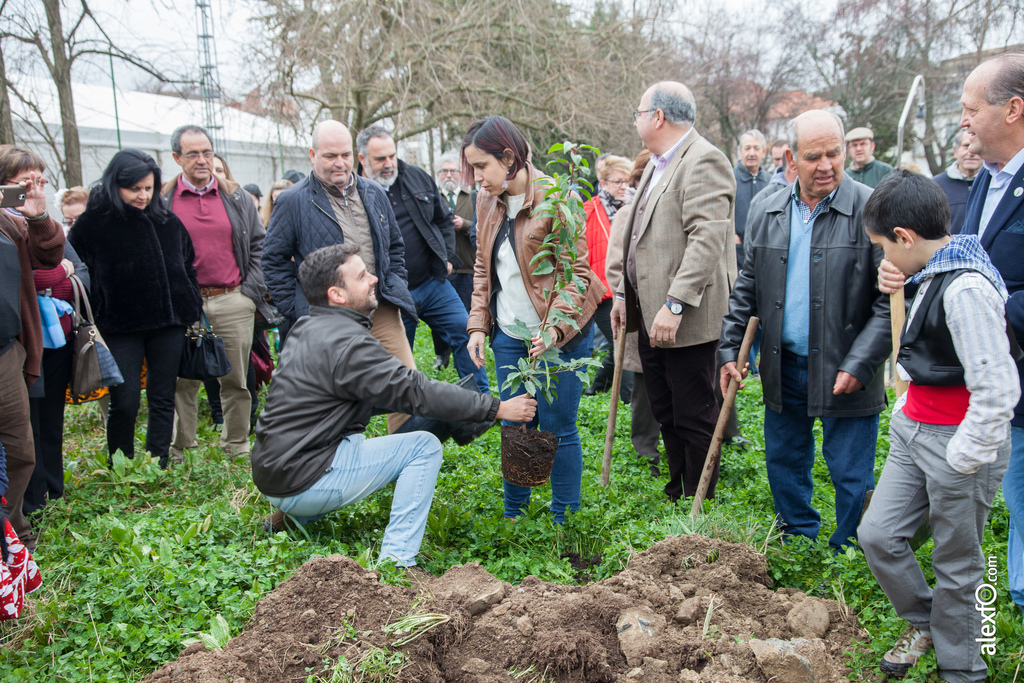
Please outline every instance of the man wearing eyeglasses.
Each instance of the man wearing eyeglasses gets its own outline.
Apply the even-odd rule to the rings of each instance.
[[[442,198],[451,211],[455,230],[456,255],[462,264],[454,268],[448,278],[468,313],[473,289],[473,277],[476,249],[475,209],[476,201],[476,190],[465,186],[461,183],[462,173],[458,154],[453,151],[441,155],[436,179]],[[435,368],[441,369],[447,367],[451,359],[451,349],[438,332],[432,330],[432,339],[435,352]]]
[[[451,210],[455,227],[456,255],[463,264],[455,269],[449,279],[465,306],[468,313],[473,287],[473,268],[476,256],[475,215],[476,191],[461,184],[462,171],[457,153],[451,152],[442,155],[436,177],[443,198]]]
[[[265,231],[251,198],[236,182],[219,180],[211,173],[214,154],[211,138],[203,127],[187,125],[174,130],[171,137],[172,156],[183,172],[165,183],[161,191],[170,208],[182,221],[189,233],[195,249],[195,265],[203,301],[203,312],[210,326],[223,340],[232,370],[219,380],[224,419],[219,445],[231,456],[250,452],[249,436],[251,400],[246,381],[256,308],[267,305],[264,300],[266,290],[261,263]],[[175,423],[171,450],[176,458],[182,457],[185,448],[195,447],[199,381],[179,379],[175,399]],[[268,308],[262,312],[269,318],[274,315]]]
[[[720,410],[714,391],[717,346],[723,317],[727,312],[730,288],[737,276],[733,218],[736,184],[729,159],[695,130],[696,107],[692,92],[681,83],[661,81],[647,89],[634,116],[637,133],[652,155],[628,212],[628,229],[624,231],[621,266],[624,274],[612,311],[612,326],[617,334],[639,330],[639,350],[646,388],[653,413],[660,425],[671,476],[664,490],[671,500],[695,494]],[[716,470],[707,494],[712,498],[718,474]]]

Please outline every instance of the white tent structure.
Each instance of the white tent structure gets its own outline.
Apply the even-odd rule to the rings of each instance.
[[[161,167],[164,179],[172,178],[180,172],[170,153],[170,135],[176,127],[188,124],[203,125],[203,103],[199,100],[134,91],[117,90],[115,115],[115,93],[112,87],[75,83],[72,87],[82,152],[83,176],[86,185],[98,180],[109,160],[121,147],[141,149],[153,156]],[[226,159],[235,179],[242,184],[255,183],[264,191],[287,170],[294,169],[306,175],[310,169],[308,139],[301,139],[292,129],[269,118],[253,115],[231,107],[217,105],[220,109],[222,149],[215,150]],[[33,99],[51,135],[62,145],[61,120],[55,85],[48,79],[17,75],[14,79],[19,92]],[[38,126],[38,118],[24,103],[12,96],[11,105],[15,115],[15,132],[18,144],[40,154],[47,163],[49,179],[56,184],[63,185],[55,170],[57,166],[53,151],[41,135],[18,117],[26,119]]]

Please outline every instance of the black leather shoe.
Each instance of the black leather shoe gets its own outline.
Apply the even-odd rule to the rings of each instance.
[[[467,445],[486,432],[497,423],[493,421],[484,421],[480,422],[457,422],[449,423],[451,437],[458,445],[463,446]]]
[[[396,434],[402,434],[417,431],[423,431],[428,432],[434,435],[443,443],[451,436],[450,429],[451,422],[415,415],[413,415],[394,432]]]

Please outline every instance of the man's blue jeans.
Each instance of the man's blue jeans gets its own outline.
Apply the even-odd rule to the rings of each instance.
[[[533,421],[527,424],[527,429],[537,427],[554,433],[559,441],[551,476],[552,508],[556,524],[564,522],[566,510],[579,511],[582,470],[582,450],[577,427],[577,412],[584,385],[572,371],[556,375],[555,383],[555,401],[549,404],[541,394],[537,396],[537,414]],[[528,358],[526,342],[511,337],[497,329],[491,344],[494,355],[500,396],[503,401],[526,392],[522,386],[514,393],[501,388],[511,371],[503,366],[515,366],[520,358]],[[504,516],[508,518],[518,517],[529,503],[531,488],[514,485],[504,480],[505,505]],[[561,354],[562,361],[590,357],[592,350],[593,328],[592,324],[585,337],[579,340],[572,350]],[[520,424],[503,420],[504,425]]]
[[[767,472],[776,512],[787,535],[798,534],[816,539],[820,528],[820,515],[811,503],[813,486],[812,469],[815,458],[814,417],[807,416],[808,369],[807,358],[783,351],[781,373],[783,409],[779,414],[765,407],[765,444]],[[855,537],[866,493],[875,487],[873,472],[879,420],[878,414],[861,417],[822,417],[823,453],[834,486],[837,527],[828,542],[837,550],[848,543],[847,539]]]
[[[270,504],[304,525],[346,505],[357,502],[382,489],[392,482],[396,482],[389,523],[385,530],[380,555],[381,560],[392,559],[402,566],[414,566],[422,541],[437,477],[442,461],[442,445],[435,436],[426,432],[411,432],[367,439],[361,434],[348,436],[338,445],[332,465],[323,476],[304,492],[287,497],[266,496]]]
[[[1010,464],[1002,483],[1003,495],[1010,514],[1011,521],[1008,542],[1008,558],[1007,565],[1011,596],[1017,605],[1024,611],[1024,427],[1011,427],[1012,446]]]
[[[462,301],[450,282],[428,278],[425,282],[410,290],[420,318],[434,331],[438,333],[443,340],[451,349],[456,369],[461,377],[472,374],[481,393],[489,393],[490,387],[485,368],[477,368],[470,358],[467,347],[469,336],[467,330],[468,314]],[[414,342],[417,325],[417,321],[410,318],[403,313],[403,318],[410,346],[414,348]]]

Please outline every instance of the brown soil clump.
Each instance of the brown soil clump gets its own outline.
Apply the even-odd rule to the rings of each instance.
[[[197,643],[144,680],[149,683],[304,681],[313,673],[316,681],[403,681],[476,683],[564,681],[717,682],[793,683],[847,680],[844,650],[854,648],[853,639],[866,637],[853,616],[842,611],[837,601],[814,598],[789,588],[772,592],[762,557],[749,547],[696,536],[672,537],[633,557],[627,568],[611,578],[584,586],[550,584],[531,576],[516,587],[498,580],[475,563],[453,567],[441,577],[424,578],[412,573],[413,588],[380,584],[378,575],[339,555],[311,560],[258,604],[249,625],[222,650],[207,651]],[[394,644],[412,635],[386,628],[410,613],[439,616],[429,631],[405,645]],[[331,678],[343,656],[350,677]]]

